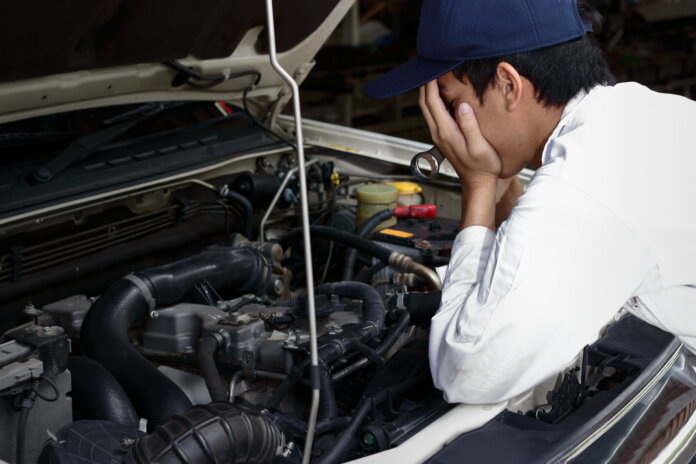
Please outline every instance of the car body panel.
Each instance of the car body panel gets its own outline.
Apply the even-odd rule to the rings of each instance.
[[[250,28],[241,36],[230,55],[203,59],[188,56],[186,47],[175,48],[167,54],[153,54],[148,58],[156,58],[157,62],[136,62],[128,64],[119,64],[119,58],[95,63],[88,61],[82,66],[72,66],[68,60],[63,66],[48,67],[43,70],[61,70],[67,67],[83,68],[69,72],[36,76],[14,80],[1,79],[3,75],[12,77],[12,61],[4,62],[0,72],[0,123],[48,114],[92,107],[155,101],[190,100],[208,100],[241,101],[243,90],[253,85],[248,97],[254,99],[266,110],[278,102],[283,106],[289,99],[288,87],[272,68],[267,53],[258,51],[265,39],[265,28],[252,20]],[[300,36],[300,40],[287,50],[279,49],[278,60],[298,82],[302,81],[313,65],[314,56],[353,4],[353,0],[341,0],[336,2],[334,9],[326,13],[325,19]],[[231,79],[211,89],[198,89],[184,85],[172,87],[172,80],[176,73],[160,62],[175,59],[205,75],[229,75],[252,69],[261,73],[261,80],[255,86],[253,76]],[[287,23],[293,22],[287,15],[296,12],[303,2],[285,2],[282,18]],[[123,49],[114,54],[120,57],[135,51],[130,44],[137,38],[124,38]],[[13,28],[0,28],[8,37],[4,44],[27,45],[10,40]],[[144,25],[139,23],[134,35],[143,34]],[[6,21],[13,21],[13,16],[9,13],[3,16]],[[50,14],[50,2],[46,2],[46,15]],[[114,4],[108,1],[87,3]],[[114,17],[119,14],[119,10],[109,13]],[[31,8],[39,9],[43,6],[32,4]],[[51,43],[49,37],[40,43]],[[36,29],[28,28],[29,36]],[[4,8],[13,9],[8,3]],[[54,18],[44,18],[49,22]],[[225,2],[214,2],[221,5]]]

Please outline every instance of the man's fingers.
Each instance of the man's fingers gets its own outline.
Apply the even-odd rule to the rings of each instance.
[[[436,132],[437,128],[434,121],[426,102],[425,96],[426,90],[424,85],[419,88],[419,105],[422,113],[432,135]]]
[[[474,156],[486,150],[489,145],[487,141],[483,136],[481,132],[475,115],[471,106],[467,103],[461,103],[458,107],[456,113],[457,124],[466,141],[470,154]]]
[[[435,124],[437,128],[439,138],[444,139],[452,143],[457,142],[457,125],[448,111],[439,93],[437,82],[438,81],[434,80],[429,82],[425,85],[425,101]]]

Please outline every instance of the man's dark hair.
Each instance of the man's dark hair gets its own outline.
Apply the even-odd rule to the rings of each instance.
[[[589,33],[579,38],[556,45],[536,50],[497,57],[466,61],[452,71],[459,81],[466,77],[482,105],[485,92],[494,84],[498,63],[506,62],[513,66],[520,74],[531,82],[535,90],[537,100],[545,106],[563,106],[581,90],[588,90],[596,85],[612,85],[616,83],[616,79],[610,70],[599,45],[593,34]],[[578,10],[581,18],[596,25],[602,22],[600,14],[583,0],[578,0]]]

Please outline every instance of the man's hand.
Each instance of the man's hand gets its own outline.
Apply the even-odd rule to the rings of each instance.
[[[419,104],[431,134],[433,141],[440,151],[450,162],[462,181],[467,186],[472,186],[481,181],[485,182],[498,179],[502,166],[499,155],[481,133],[474,112],[469,104],[463,102],[456,110],[454,116],[456,120],[450,115],[440,96],[436,80],[433,80],[420,88]]]
[[[439,93],[437,82],[433,80],[420,88],[419,103],[435,144],[452,165],[462,182],[462,205],[461,228],[478,225],[494,230],[496,225],[495,210],[499,176],[502,168],[501,160],[497,152],[483,136],[478,125],[475,115],[470,105],[466,103],[461,103],[455,112],[456,121],[449,113]]]

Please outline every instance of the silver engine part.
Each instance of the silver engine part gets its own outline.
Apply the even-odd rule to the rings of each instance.
[[[294,360],[292,352],[284,348],[292,349],[308,340],[308,332],[305,320],[298,320],[292,325],[292,329],[268,329],[264,320],[271,316],[288,310],[289,308],[268,306],[252,302],[254,297],[243,297],[239,299],[220,303],[219,307],[187,303],[183,303],[158,309],[147,323],[143,336],[141,349],[145,355],[186,357],[195,354],[198,340],[208,333],[217,333],[223,338],[224,347],[219,352],[219,361],[237,366],[252,364],[254,368],[275,372],[286,373],[292,369]],[[320,335],[344,324],[360,322],[359,315],[353,311],[334,311],[330,316],[319,321],[318,328]],[[229,308],[239,308],[229,313]]]

